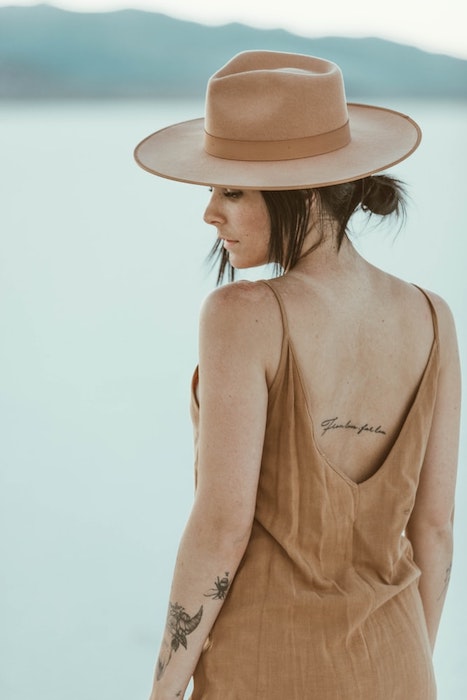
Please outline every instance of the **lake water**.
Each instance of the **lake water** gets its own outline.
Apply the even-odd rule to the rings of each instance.
[[[157,179],[133,165],[133,145],[148,133],[170,122],[202,115],[202,105],[198,102],[85,104],[72,102],[64,104],[0,104],[0,461],[0,570],[0,695],[3,700],[133,700],[147,697],[163,624],[176,548],[192,499],[192,445],[188,409],[190,377],[197,360],[197,319],[200,303],[215,282],[203,262],[213,235],[201,219],[208,190]],[[467,218],[465,182],[467,104],[394,101],[388,105],[409,113],[420,122],[425,134],[420,151],[393,171],[412,185],[408,222],[397,238],[374,226],[356,244],[372,262],[404,278],[442,294],[450,303],[457,321],[463,366],[467,361]],[[467,617],[464,590],[467,568],[464,539],[467,522],[465,461],[467,428],[464,419],[457,507],[457,548],[451,586],[440,631],[435,660],[440,700],[463,700],[467,695]]]

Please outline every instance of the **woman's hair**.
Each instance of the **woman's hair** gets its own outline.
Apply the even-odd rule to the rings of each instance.
[[[276,275],[292,269],[301,256],[303,243],[309,229],[311,214],[316,213],[321,237],[307,253],[317,248],[322,242],[325,225],[330,223],[336,226],[338,249],[348,231],[348,224],[352,215],[359,209],[371,216],[375,214],[383,217],[393,214],[397,216],[405,214],[405,189],[400,181],[388,175],[374,175],[358,180],[341,184],[302,190],[289,190],[261,191],[269,213],[271,232],[269,247],[269,261],[275,265]],[[235,271],[229,262],[228,252],[222,247],[222,241],[217,240],[212,249],[209,257],[214,263],[219,262],[217,284],[221,283],[226,273],[230,282],[234,280]]]

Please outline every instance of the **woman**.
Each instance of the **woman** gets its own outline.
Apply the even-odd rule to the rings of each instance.
[[[143,168],[162,176],[211,186],[212,194],[204,219],[216,228],[221,280],[224,273],[274,262],[282,274],[269,282],[236,282],[219,288],[208,297],[201,313],[199,367],[194,376],[192,405],[196,439],[197,483],[195,502],[180,545],[172,586],[165,634],[157,664],[151,700],[182,698],[193,674],[193,700],[336,700],[428,700],[437,697],[431,657],[451,567],[453,507],[459,423],[460,379],[455,332],[450,312],[442,299],[374,268],[355,251],[347,235],[349,217],[358,209],[384,216],[401,211],[401,185],[389,176],[374,175],[411,154],[421,140],[418,126],[406,116],[380,108],[346,104],[341,73],[335,64],[311,57],[271,52],[246,52],[235,57],[209,80],[205,119],[174,125],[149,137],[136,148],[136,159]]]

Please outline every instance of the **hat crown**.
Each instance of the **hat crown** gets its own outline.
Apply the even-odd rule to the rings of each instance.
[[[205,128],[208,134],[221,138],[245,140],[279,140],[309,137],[338,129],[347,123],[348,115],[342,74],[337,64],[318,58],[286,53],[263,51],[248,51],[236,56],[212,76],[208,84],[206,100],[206,115]]]
[[[167,126],[144,139],[135,149],[135,158],[142,167],[155,174],[184,182],[231,188],[271,190],[297,189],[326,186],[362,178],[392,166],[409,156],[418,146],[421,136],[419,126],[407,115],[385,108],[368,105],[346,104],[342,73],[337,65],[328,60],[303,55],[269,51],[247,51],[237,55],[212,76],[207,88],[205,117]]]

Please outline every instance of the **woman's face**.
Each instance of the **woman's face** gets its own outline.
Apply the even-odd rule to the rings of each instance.
[[[237,269],[241,269],[259,266],[268,263],[268,256],[270,236],[270,220],[266,204],[259,190],[238,190],[213,187],[211,198],[204,215],[205,222],[216,227],[218,239],[222,239],[224,248],[228,251],[230,264]]]

